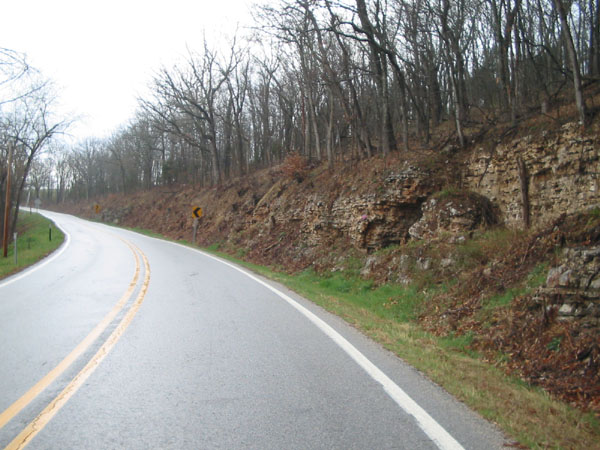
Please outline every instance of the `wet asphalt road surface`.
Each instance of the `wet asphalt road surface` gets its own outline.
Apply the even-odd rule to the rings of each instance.
[[[67,233],[68,241],[50,259],[24,273],[0,282],[0,413],[0,447],[18,448],[24,444],[34,449],[368,449],[502,448],[506,440],[496,429],[403,362],[338,319],[281,286],[190,248],[61,214],[45,213]]]

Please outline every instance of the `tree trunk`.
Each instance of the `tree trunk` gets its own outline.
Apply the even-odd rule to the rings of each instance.
[[[387,54],[398,83],[400,92],[400,107],[402,118],[402,124],[403,146],[405,151],[408,152],[409,150],[408,142],[409,138],[408,110],[406,78],[398,62],[395,53],[390,50]],[[396,141],[393,135],[393,128],[392,131],[392,144],[393,148],[397,147]]]
[[[329,171],[333,170],[334,161],[333,148],[333,132],[332,134],[334,119],[334,106],[332,89],[330,87],[329,92],[329,115],[327,127],[326,144],[326,149],[328,165]]]
[[[458,87],[458,83],[453,75],[451,70],[451,72],[449,75],[454,99],[455,111],[455,121],[456,129],[460,147],[464,148],[466,144],[462,125],[463,121],[462,113],[462,109],[460,105],[460,101]]]
[[[315,138],[315,151],[317,160],[320,161],[322,160],[322,155],[320,139],[320,135],[318,125],[317,116],[315,108],[314,101],[312,95],[312,89],[308,89],[309,116],[312,126],[313,131]]]
[[[583,95],[583,93],[580,68],[572,36],[564,6],[561,0],[553,0],[556,9],[561,22],[563,39],[571,67],[573,76],[575,99],[579,117],[579,122],[581,126],[585,127],[586,123],[586,107]]]
[[[596,0],[596,4],[594,6],[594,0],[589,0],[590,18],[590,33],[589,56],[589,73],[591,77],[600,76],[600,0]]]
[[[438,75],[439,67],[434,69],[433,65],[428,72],[429,83],[430,87],[430,94],[431,121],[434,128],[440,124],[442,119],[443,107],[441,95],[441,91],[440,84],[438,79]]]
[[[211,134],[209,138],[209,145],[211,157],[212,179],[212,185],[220,185],[222,181],[219,159],[219,153],[217,143],[217,138],[216,127],[213,121],[209,125]]]
[[[244,139],[241,121],[240,122],[239,115],[236,119],[236,133],[237,137],[236,150],[239,168],[239,174],[242,175],[246,174],[248,172],[247,161],[245,156],[244,147]]]
[[[387,56],[381,49],[381,45],[377,43],[375,36],[376,32],[368,16],[368,12],[365,0],[356,0],[357,10],[363,31],[366,35],[370,51],[370,58],[375,74],[375,82],[377,89],[380,105],[380,147],[385,156],[389,153],[391,144],[390,138],[394,136],[389,119],[389,102],[387,72],[386,66]]]
[[[356,128],[358,137],[357,141],[361,148],[362,152],[366,153],[368,157],[371,157],[371,142],[368,128],[366,124],[354,82],[355,77],[354,77],[350,67],[350,58],[349,51],[338,33],[335,33],[336,40],[342,52],[342,58],[344,70],[344,77],[347,82],[351,97],[351,104],[354,108],[353,114],[350,115],[355,117]]]
[[[302,97],[302,124],[303,130],[304,152],[304,156],[309,159],[311,159],[311,142],[310,123],[307,117],[306,107],[306,103],[305,101],[306,97],[304,94]]]
[[[442,38],[444,42],[444,51],[449,74],[449,80],[451,87],[455,113],[455,124],[460,146],[464,147],[466,143],[463,130],[463,123],[464,99],[462,95],[464,91],[462,88],[464,82],[462,60],[453,36],[448,23],[448,16],[450,8],[450,4],[449,0],[444,0],[444,4],[441,18],[442,26]]]

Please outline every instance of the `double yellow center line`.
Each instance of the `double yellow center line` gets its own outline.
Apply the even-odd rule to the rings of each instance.
[[[139,280],[141,269],[139,253],[142,259],[144,268],[144,278],[138,296],[116,327],[97,352],[84,367],[71,381],[55,399],[32,421],[20,433],[5,449],[23,449],[45,426],[58,412],[84,383],[113,348],[131,322],[144,300],[150,280],[150,268],[147,258],[141,250],[131,243],[122,239],[132,252],[135,258],[136,267],[134,275],[126,291],[114,307],[92,331],[85,337],[83,341],[53,369],[20,398],[0,414],[0,429],[28,405],[39,394],[62,374],[78,357],[82,355],[113,321],[134,293]]]

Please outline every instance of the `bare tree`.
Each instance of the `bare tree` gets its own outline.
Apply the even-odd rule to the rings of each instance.
[[[227,79],[227,83],[231,105],[233,126],[235,130],[235,152],[237,160],[238,172],[241,176],[248,172],[248,162],[245,147],[246,138],[243,121],[244,121],[244,112],[249,93],[250,83],[250,60],[246,56],[245,61],[241,61],[235,65],[232,76]],[[240,54],[236,58],[242,58]]]
[[[22,193],[26,184],[32,164],[41,153],[49,141],[56,135],[64,131],[70,123],[66,120],[54,117],[53,110],[55,98],[54,94],[49,83],[39,83],[44,88],[34,88],[26,94],[12,101],[4,108],[0,117],[0,127],[2,131],[3,147],[13,146],[15,153],[15,182],[16,188],[12,197],[15,210],[12,220],[10,235],[15,231]]]
[[[17,101],[33,95],[37,91],[43,90],[47,86],[48,81],[41,78],[38,71],[29,65],[24,54],[10,49],[0,47],[0,107]]]
[[[553,0],[554,5],[561,22],[563,40],[565,45],[572,72],[575,99],[579,117],[579,121],[582,126],[586,126],[586,107],[583,95],[580,66],[570,27],[567,18],[567,14],[562,0]]]
[[[416,136],[426,146],[444,121],[452,121],[458,143],[465,146],[473,129],[507,120],[516,125],[519,116],[540,107],[547,114],[553,101],[559,101],[573,80],[580,119],[585,124],[584,84],[595,81],[600,71],[600,0],[577,1],[553,0],[277,0],[256,7],[257,25],[252,45],[234,40],[225,51],[217,51],[205,42],[201,49],[190,50],[187,59],[179,65],[163,68],[155,75],[150,95],[140,100],[141,112],[99,147],[96,178],[91,179],[90,195],[104,189],[118,191],[148,188],[158,184],[189,183],[215,185],[230,177],[244,176],[253,170],[278,164],[291,152],[300,152],[318,162],[326,160],[330,169],[339,154],[344,160],[368,157],[378,152],[385,155],[398,149],[396,140],[402,138],[404,151],[409,150],[409,141]],[[72,165],[71,170],[72,194],[86,196],[86,179]],[[15,77],[22,73],[26,65],[13,66]],[[7,173],[0,158],[0,180]],[[82,159],[76,150],[73,159]]]

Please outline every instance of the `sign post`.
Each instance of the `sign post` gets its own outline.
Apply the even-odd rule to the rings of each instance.
[[[200,219],[202,216],[203,212],[201,207],[194,207],[193,210],[193,215],[194,219],[193,224],[193,235],[192,244],[194,244],[195,246],[197,231],[199,224]]]
[[[194,218],[193,225],[193,237],[192,244],[194,244],[195,246],[197,231],[199,223],[199,219],[198,218]]]

